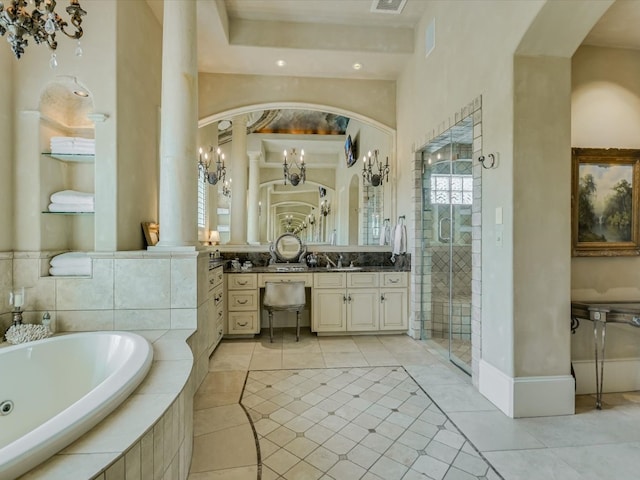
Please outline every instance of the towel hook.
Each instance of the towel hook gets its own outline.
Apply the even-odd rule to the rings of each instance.
[[[483,155],[478,156],[478,160],[481,164],[484,169],[489,169],[494,167],[495,166],[496,158],[495,154],[491,153],[488,153],[486,157]],[[486,161],[488,164],[487,166],[485,163]]]

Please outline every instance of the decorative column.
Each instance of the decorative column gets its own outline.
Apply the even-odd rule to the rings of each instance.
[[[247,211],[247,188],[248,184],[247,175],[248,164],[247,149],[247,115],[240,115],[232,119],[232,157],[228,163],[228,167],[230,171],[231,187],[230,243],[231,244],[247,244],[247,218],[245,214]]]
[[[248,206],[247,210],[248,214],[247,221],[247,237],[248,243],[253,244],[259,243],[259,226],[258,207],[260,183],[260,175],[259,164],[260,152],[249,152],[249,177],[247,198]]]
[[[196,147],[197,125],[197,93],[196,0],[184,0],[179,2],[164,2],[162,77],[161,105],[160,188],[159,208],[160,212],[160,240],[157,246],[162,249],[183,249],[187,247],[194,248],[197,240],[197,154]]]

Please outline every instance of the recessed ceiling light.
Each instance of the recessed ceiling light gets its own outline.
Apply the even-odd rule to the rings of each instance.
[[[353,67],[354,70],[360,70],[362,68],[362,64],[360,63],[354,63],[352,67]]]
[[[85,91],[81,90],[74,90],[73,93],[78,96],[85,98],[89,97],[89,93]]]
[[[279,60],[276,62],[277,66],[282,67],[284,67],[286,65],[286,61],[282,60]]]

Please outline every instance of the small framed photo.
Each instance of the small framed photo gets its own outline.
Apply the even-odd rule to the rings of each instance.
[[[146,246],[154,246],[158,243],[159,239],[159,224],[150,222],[142,222],[142,227],[144,234]]]

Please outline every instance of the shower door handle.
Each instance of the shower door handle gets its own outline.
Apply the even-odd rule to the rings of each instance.
[[[449,236],[443,236],[443,223],[446,221],[450,222],[449,223],[449,230],[451,227],[451,218],[449,217],[444,217],[439,220],[438,229],[438,237],[440,241],[447,241],[447,242],[451,241],[451,237]]]

